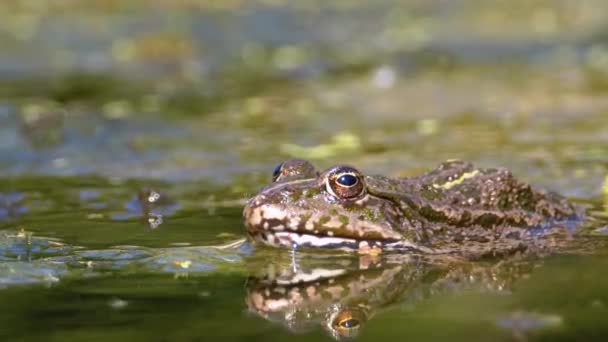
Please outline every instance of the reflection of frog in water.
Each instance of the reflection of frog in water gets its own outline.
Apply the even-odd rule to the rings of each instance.
[[[558,241],[552,237],[565,234],[569,225],[579,220],[576,208],[564,198],[556,194],[534,189],[529,185],[516,179],[506,169],[480,169],[467,162],[452,161],[441,164],[437,169],[416,177],[395,179],[381,176],[368,176],[349,166],[334,166],[320,174],[309,161],[293,159],[279,165],[275,171],[274,182],[248,201],[244,211],[245,223],[250,235],[256,240],[272,246],[289,247],[316,247],[352,250],[374,254],[385,250],[429,254],[457,254],[472,257],[507,254],[532,248],[543,249]]]
[[[250,278],[248,282],[246,300],[249,310],[269,320],[281,323],[294,332],[303,332],[321,325],[336,339],[356,336],[364,324],[379,311],[404,302],[417,302],[435,294],[476,288],[486,291],[507,292],[515,280],[529,273],[533,267],[532,263],[517,262],[513,261],[494,264],[479,264],[457,261],[447,262],[443,257],[438,264],[429,258],[394,254],[380,257],[365,256],[342,259],[334,255],[322,261],[322,256],[308,256],[300,258],[306,265],[299,263],[295,270],[287,263],[276,260],[267,268],[267,272]]]

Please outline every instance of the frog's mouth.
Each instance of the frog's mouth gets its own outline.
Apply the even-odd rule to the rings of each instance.
[[[366,234],[364,229],[355,229],[351,231],[337,230],[333,227],[327,227],[317,222],[312,226],[307,228],[307,225],[301,222],[295,223],[293,219],[296,215],[281,214],[282,218],[271,206],[262,206],[254,207],[246,206],[244,213],[245,223],[249,234],[253,239],[269,246],[285,248],[316,248],[335,249],[349,251],[366,251],[370,250],[385,251],[427,252],[424,247],[418,246],[394,233],[390,235],[375,232]]]
[[[353,238],[318,236],[313,234],[285,231],[279,231],[267,230],[259,232],[252,232],[250,229],[250,235],[256,240],[274,247],[291,248],[327,248],[345,250],[358,250],[360,245],[364,241],[359,241]]]
[[[371,250],[384,251],[415,252],[420,252],[429,253],[424,248],[413,244],[405,240],[395,240],[393,239],[381,240],[359,239],[333,236],[322,236],[306,233],[282,231],[271,231],[271,230],[252,232],[250,229],[249,234],[252,238],[265,244],[274,247],[295,249],[296,248],[317,248],[334,249],[348,251],[367,251]]]

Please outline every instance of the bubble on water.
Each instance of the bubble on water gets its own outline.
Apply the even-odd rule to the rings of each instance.
[[[162,196],[159,193],[153,190],[151,190],[148,196],[148,202],[153,203],[157,201]]]
[[[113,309],[118,310],[122,309],[128,305],[129,304],[128,301],[123,300],[117,297],[113,297],[108,303],[109,306]]]
[[[155,229],[162,225],[163,221],[163,216],[159,214],[153,214],[153,213],[149,215],[147,219],[150,229]]]
[[[391,88],[395,85],[397,77],[394,68],[387,66],[382,66],[376,69],[372,77],[372,84],[377,88],[382,89],[386,89]]]

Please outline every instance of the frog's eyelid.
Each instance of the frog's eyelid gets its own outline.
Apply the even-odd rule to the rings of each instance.
[[[327,192],[331,195],[336,198],[340,198],[340,197],[336,195],[336,194],[333,190],[330,184],[330,180],[328,179],[331,177],[326,177],[325,180],[325,187]]]

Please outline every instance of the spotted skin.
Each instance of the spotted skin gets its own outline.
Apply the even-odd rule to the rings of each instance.
[[[525,250],[532,246],[543,248],[553,236],[566,234],[565,224],[581,219],[575,207],[564,198],[556,194],[534,189],[530,185],[516,179],[507,169],[480,169],[467,162],[457,161],[445,162],[431,172],[412,178],[392,178],[380,176],[365,176],[355,169],[347,166],[335,166],[321,173],[311,172],[312,164],[298,159],[298,165],[307,172],[290,172],[298,177],[287,177],[266,187],[249,200],[244,210],[244,218],[249,234],[256,240],[275,247],[315,247],[354,250],[370,254],[392,251],[432,254],[493,255]],[[359,183],[339,184],[345,173],[358,175]]]

